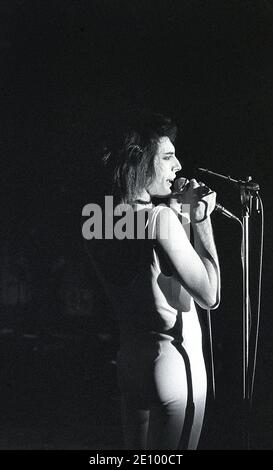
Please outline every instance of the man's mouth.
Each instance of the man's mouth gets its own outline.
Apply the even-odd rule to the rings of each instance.
[[[175,178],[169,178],[166,180],[169,186],[171,187],[173,185],[174,179]]]

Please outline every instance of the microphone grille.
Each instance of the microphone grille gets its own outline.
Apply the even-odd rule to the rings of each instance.
[[[188,179],[183,177],[180,177],[174,181],[173,186],[173,192],[180,192],[184,190],[186,186],[189,181]]]

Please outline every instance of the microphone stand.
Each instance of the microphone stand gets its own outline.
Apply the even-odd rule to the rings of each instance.
[[[244,415],[244,422],[245,440],[246,448],[249,449],[250,445],[249,426],[251,403],[252,398],[251,393],[251,371],[249,358],[250,348],[250,330],[251,320],[250,297],[250,275],[249,254],[250,256],[249,240],[250,236],[249,227],[250,218],[252,213],[253,197],[257,198],[259,187],[256,183],[252,182],[252,177],[247,177],[246,182],[240,182],[240,190],[242,210],[243,235],[242,252],[243,277],[242,282],[243,295],[242,299],[243,303],[242,310],[242,323],[243,367],[243,391]]]
[[[247,177],[247,181],[243,182],[240,182],[240,189],[242,209],[243,233],[242,255],[243,269],[243,400],[250,400],[250,387],[251,385],[249,381],[249,345],[251,316],[250,305],[249,298],[250,300],[249,273],[249,223],[252,210],[252,202],[253,198],[259,189],[259,186],[253,182],[251,177]]]
[[[242,251],[242,263],[243,267],[242,288],[242,349],[243,361],[242,373],[243,377],[242,394],[245,407],[245,421],[247,441],[247,447],[249,447],[249,416],[251,401],[250,365],[249,361],[250,341],[250,324],[251,320],[250,301],[250,280],[249,257],[249,223],[252,212],[253,201],[253,197],[257,198],[259,189],[259,185],[253,181],[251,176],[246,177],[246,181],[237,180],[230,177],[219,174],[203,168],[199,168],[200,171],[219,177],[235,184],[240,189],[240,193],[242,212],[242,226],[243,230]]]

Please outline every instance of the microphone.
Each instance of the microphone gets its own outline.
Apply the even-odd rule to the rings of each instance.
[[[187,190],[189,184],[189,180],[186,178],[180,177],[174,181],[172,195],[176,196],[180,195],[186,190]],[[215,211],[224,215],[225,216],[238,222],[241,224],[241,223],[240,219],[220,204],[216,202],[215,207]],[[202,196],[208,194],[211,190],[210,188],[205,185],[201,185],[200,188],[202,192]]]

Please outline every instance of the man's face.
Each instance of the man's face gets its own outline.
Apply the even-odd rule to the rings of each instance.
[[[171,189],[172,183],[176,176],[176,172],[181,171],[181,165],[175,155],[175,148],[174,146],[168,137],[161,137],[158,144],[158,149],[154,159],[155,175],[154,179],[147,188],[147,192],[153,197],[162,197],[167,196],[171,194]]]

